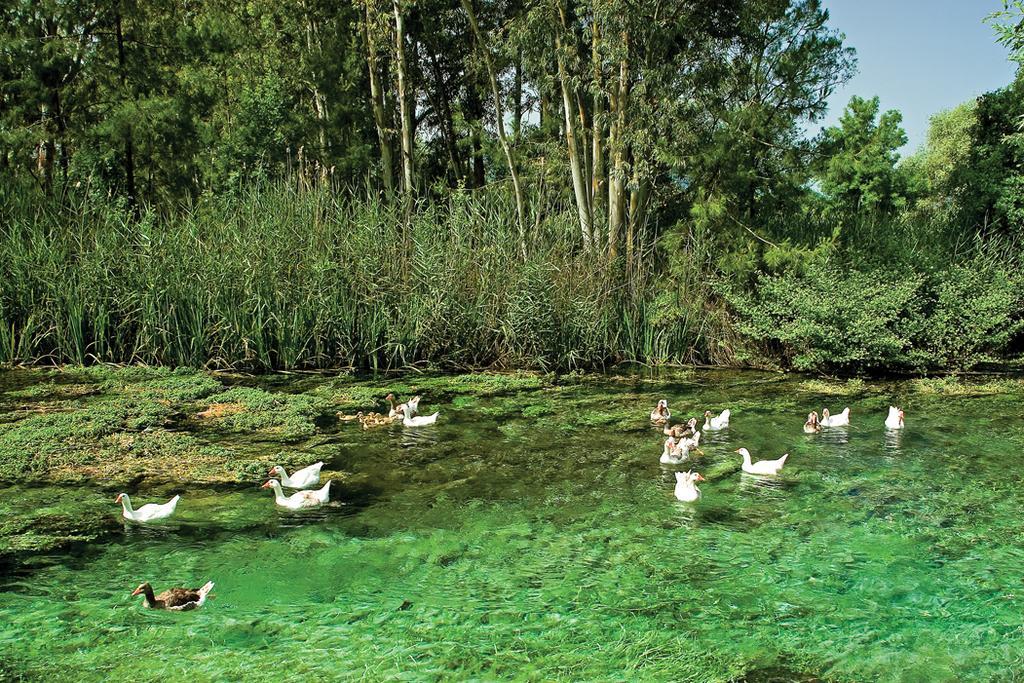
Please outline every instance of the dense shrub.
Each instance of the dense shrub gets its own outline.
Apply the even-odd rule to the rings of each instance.
[[[762,274],[752,291],[729,290],[726,294],[736,314],[740,331],[764,353],[795,369],[847,372],[916,371],[931,369],[966,369],[1002,356],[1022,327],[1022,279],[1003,270],[983,268],[980,262],[951,267],[928,276],[908,268],[861,271],[830,265],[811,265],[803,273]]]

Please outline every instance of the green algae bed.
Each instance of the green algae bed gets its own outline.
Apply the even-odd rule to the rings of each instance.
[[[0,371],[0,680],[434,680],[438,679],[775,681],[914,681],[1015,680],[1024,669],[1024,542],[1021,534],[1024,383],[1015,378],[910,380],[901,382],[833,381],[763,373],[706,372],[560,377],[527,373],[375,378],[297,374],[254,377],[156,369],[97,367]],[[681,418],[730,407],[734,416],[730,429],[707,436],[691,466],[708,477],[698,504],[675,502],[673,470],[658,464],[663,436],[646,418],[659,397]],[[271,463],[295,468],[320,460],[334,484],[332,504],[303,514],[280,511],[260,485]],[[423,395],[423,412],[442,411],[437,425],[419,430],[393,426],[364,430],[340,415],[384,408],[387,392]],[[145,611],[129,594],[144,579],[162,588],[216,581],[215,599],[196,612],[177,614]],[[132,494],[136,505],[183,495],[175,517],[152,526],[125,525],[113,500],[119,490]],[[807,411],[851,406],[853,426],[808,436],[800,429]],[[762,458],[792,454],[782,476],[768,481],[739,473],[739,446]],[[881,425],[890,402],[906,409],[907,429],[892,434]]]

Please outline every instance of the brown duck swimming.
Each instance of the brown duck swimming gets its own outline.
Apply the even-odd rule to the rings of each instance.
[[[697,420],[696,418],[692,418],[685,424],[678,424],[670,427],[666,426],[663,431],[665,435],[671,436],[677,440],[683,438],[692,437],[696,430]]]
[[[149,582],[141,583],[133,592],[131,596],[144,595],[144,604],[147,608],[183,611],[195,609],[203,605],[214,584],[211,580],[200,588],[171,588],[155,596]]]
[[[416,406],[409,402],[398,404],[396,398],[393,393],[389,393],[386,397],[386,399],[389,403],[390,407],[388,417],[394,418],[403,416],[405,409],[407,405],[412,405],[414,415],[416,411]]]

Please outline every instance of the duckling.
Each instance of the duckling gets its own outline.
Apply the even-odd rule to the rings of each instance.
[[[366,413],[358,412],[357,418],[364,430],[392,424],[395,418],[394,418],[375,412]]]

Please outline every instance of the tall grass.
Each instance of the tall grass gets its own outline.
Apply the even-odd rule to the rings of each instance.
[[[681,330],[653,321],[649,303],[659,286],[649,270],[625,276],[620,266],[578,249],[572,215],[551,210],[532,239],[527,260],[519,255],[514,211],[502,197],[452,195],[415,211],[408,219],[390,204],[325,188],[301,189],[282,183],[252,188],[234,196],[204,198],[169,215],[149,213],[136,222],[122,209],[92,201],[60,206],[37,201],[15,187],[0,192],[0,362],[131,362],[225,368],[274,369],[338,367],[393,368],[425,362],[450,366],[508,366],[572,369],[628,360],[693,362],[704,352],[697,325]]]

